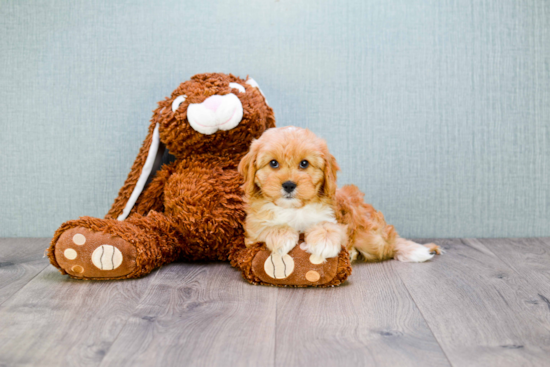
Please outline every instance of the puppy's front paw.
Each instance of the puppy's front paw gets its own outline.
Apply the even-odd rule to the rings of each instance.
[[[302,249],[312,254],[313,261],[325,262],[327,258],[337,257],[346,241],[347,237],[345,227],[341,225],[332,223],[325,223],[315,226],[306,233],[305,242],[301,246]]]
[[[282,228],[274,230],[266,236],[266,244],[267,248],[271,250],[271,252],[276,252],[282,256],[287,254],[291,250],[295,247],[299,240],[299,233],[290,229]]]

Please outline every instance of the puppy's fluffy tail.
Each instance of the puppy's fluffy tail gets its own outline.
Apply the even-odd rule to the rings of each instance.
[[[394,258],[400,261],[405,262],[423,262],[429,260],[434,257],[435,254],[441,254],[441,249],[436,244],[432,243],[424,245],[416,243],[412,241],[404,239],[400,237],[396,239],[394,246],[395,250]]]
[[[436,254],[440,254],[441,250],[437,245],[433,244],[422,245],[406,239],[399,237],[393,226],[386,223],[383,214],[377,211],[369,204],[365,203],[363,194],[355,185],[347,185],[336,191],[337,214],[338,222],[348,225],[349,249],[353,261],[359,252],[366,261],[379,261],[393,258],[405,262],[423,262],[429,260]]]

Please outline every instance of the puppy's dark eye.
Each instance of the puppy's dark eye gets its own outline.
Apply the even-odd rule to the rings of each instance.
[[[300,168],[304,169],[308,167],[309,166],[309,162],[306,160],[302,160],[300,163]]]
[[[270,162],[270,166],[273,168],[277,168],[279,167],[279,163],[275,160],[271,160]]]

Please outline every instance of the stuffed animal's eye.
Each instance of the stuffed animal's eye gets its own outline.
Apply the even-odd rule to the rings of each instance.
[[[172,111],[174,112],[178,109],[182,102],[183,103],[185,101],[186,97],[185,95],[180,95],[182,96],[179,96],[173,101],[172,106]]]
[[[233,89],[238,89],[240,93],[245,93],[245,89],[241,84],[235,83],[229,83],[229,87]]]
[[[309,166],[309,162],[306,160],[302,160],[300,163],[300,168],[304,169],[308,167]]]
[[[271,160],[270,162],[270,166],[273,168],[277,168],[279,167],[279,163],[275,160]]]

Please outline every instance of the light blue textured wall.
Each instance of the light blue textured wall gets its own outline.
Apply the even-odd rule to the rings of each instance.
[[[221,71],[256,78],[275,110],[278,124],[307,127],[326,138],[342,168],[339,183],[356,183],[369,199],[403,235],[415,237],[494,236],[549,236],[550,226],[550,1],[517,0],[461,1],[456,0],[304,1],[111,1],[10,1],[0,1],[0,236],[50,236],[61,222],[83,215],[104,216],[119,190],[144,137],[153,108],[181,82],[200,72]]]

